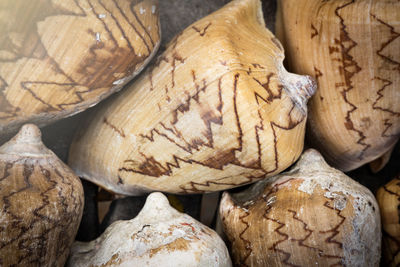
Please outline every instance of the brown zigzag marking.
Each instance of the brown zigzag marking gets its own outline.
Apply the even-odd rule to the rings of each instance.
[[[318,68],[314,66],[315,78],[317,81],[322,75],[323,77],[323,74]]]
[[[110,127],[112,129],[122,137],[125,138],[126,136],[123,130],[124,129],[119,129],[113,125],[108,121],[106,117],[103,118],[103,123]]]
[[[313,232],[312,230],[308,229],[308,224],[302,220],[297,216],[297,212],[289,209],[287,210],[293,214],[293,218],[303,224],[303,228],[307,233],[306,237],[302,239],[297,239],[291,238],[291,240],[296,241],[298,241],[299,245],[308,249],[314,250],[317,251],[319,256],[322,257],[331,258],[335,258],[339,259],[339,261],[333,265],[330,266],[332,266],[339,265],[337,266],[342,266],[342,261],[344,258],[340,256],[334,255],[325,254],[321,249],[309,246],[303,243],[311,236],[311,235]]]
[[[206,33],[207,30],[212,23],[210,22],[202,29],[201,30],[196,27],[197,26],[192,26],[192,30],[193,29],[197,32],[198,32],[201,37],[203,37]]]
[[[279,88],[278,95],[274,95],[269,86],[270,86],[270,83],[271,79],[274,75],[274,73],[269,73],[267,76],[267,82],[263,84],[257,79],[253,77],[252,78],[267,91],[268,95],[269,96],[265,99],[257,93],[255,93],[256,101],[258,105],[259,103],[259,99],[267,103],[269,103],[276,99],[280,99],[282,95],[282,87]]]
[[[280,260],[282,261],[281,262],[290,266],[293,266],[298,267],[298,265],[295,265],[288,262],[292,254],[276,247],[281,243],[287,241],[289,237],[287,234],[280,232],[280,229],[284,227],[286,225],[278,220],[270,217],[268,215],[270,211],[272,206],[268,204],[268,199],[269,201],[269,196],[277,192],[278,191],[280,186],[284,184],[288,183],[294,179],[292,178],[289,179],[284,181],[280,183],[275,184],[267,193],[262,195],[262,198],[268,205],[264,212],[263,217],[264,218],[270,221],[277,223],[279,226],[273,230],[277,233],[277,234],[283,237],[283,239],[277,241],[273,243],[273,244],[269,249],[279,253],[283,254],[284,258]]]
[[[4,116],[0,116],[0,120],[3,119],[8,119],[17,116],[17,112],[21,109],[17,107],[15,107],[8,101],[6,96],[3,92],[5,91],[8,86],[7,82],[0,76],[0,105],[1,109],[0,112],[8,114],[9,115]]]
[[[391,235],[383,228],[382,230],[384,239],[385,238],[387,238],[389,239],[396,244],[396,250],[394,251],[392,251],[387,248],[386,248],[390,253],[391,257],[392,256],[389,262],[387,262],[388,267],[389,266],[392,266],[396,258],[400,253],[400,242],[397,237],[395,237]],[[400,194],[391,190],[388,189],[386,185],[384,187],[383,185],[383,190],[389,194],[397,197],[398,201],[400,201]],[[400,180],[400,175],[393,178],[396,180]],[[396,185],[398,188],[400,185],[399,181]],[[400,212],[398,215],[398,216],[400,220]]]
[[[356,143],[364,147],[357,158],[362,159],[366,150],[372,146],[363,141],[367,138],[361,130],[355,128],[351,118],[351,114],[356,110],[357,110],[357,106],[356,106],[348,100],[348,92],[352,90],[354,87],[351,80],[354,75],[361,71],[361,68],[350,54],[350,51],[358,44],[352,39],[351,39],[345,25],[343,17],[339,13],[340,10],[354,3],[356,0],[350,0],[350,1],[340,6],[335,9],[335,15],[339,18],[340,22],[340,39],[335,41],[339,44],[341,48],[342,60],[343,66],[339,67],[344,76],[346,88],[341,92],[342,97],[347,104],[351,106],[351,109],[347,111],[344,124],[347,130],[356,132],[359,138]],[[355,70],[349,70],[349,68],[355,68]]]
[[[22,223],[21,218],[16,215],[10,211],[9,210],[11,206],[11,203],[9,199],[12,196],[28,189],[33,186],[29,183],[29,178],[33,171],[33,167],[29,165],[24,164],[23,175],[26,186],[19,189],[20,190],[10,192],[9,194],[2,197],[4,204],[3,208],[3,212],[7,214],[12,218],[11,223],[12,227],[20,230],[20,233],[14,237],[9,240],[6,241],[2,240],[0,242],[0,249],[1,249],[10,244],[21,238],[29,229],[33,227],[33,225],[30,225],[29,228],[22,225],[20,224]]]
[[[396,65],[397,66],[393,69],[399,71],[399,75],[400,73],[400,62],[396,61],[389,57],[382,54],[382,51],[391,43],[400,36],[400,33],[394,31],[394,27],[380,19],[375,15],[371,13],[369,14],[376,20],[382,24],[390,29],[391,37],[391,38],[382,44],[379,50],[376,51],[377,55],[384,59],[386,61],[391,63],[392,64]]]
[[[399,134],[395,134],[389,135],[385,133],[391,128],[393,124],[388,120],[390,119],[384,119],[384,126],[386,126],[386,128],[382,131],[381,136],[384,137],[393,137],[400,136],[400,132]]]
[[[2,181],[8,177],[9,177],[10,173],[9,171],[13,166],[15,162],[15,161],[13,162],[7,162],[5,166],[3,175],[0,179],[0,183]]]
[[[206,137],[208,141],[208,143],[193,141],[195,142],[190,143],[183,139],[182,134],[174,127],[173,129],[166,127],[164,123],[160,122],[161,127],[170,132],[177,137],[185,141],[186,146],[182,146],[166,135],[160,132],[155,128],[152,129],[148,135],[140,134],[140,136],[147,139],[152,142],[154,141],[154,135],[155,133],[165,138],[169,141],[173,143],[185,151],[191,154],[193,153],[193,150],[199,150],[201,146],[206,146],[210,148],[214,148],[214,142],[212,133],[211,128],[211,124],[223,125],[222,111],[222,107],[221,82],[221,77],[218,82],[219,90],[218,96],[219,98],[219,104],[217,108],[221,116],[214,117],[207,113],[201,116],[203,120],[206,125],[207,131]],[[172,124],[177,123],[178,119],[178,114],[186,112],[190,109],[190,99],[194,98],[198,103],[199,93],[205,91],[207,87],[204,82],[204,85],[201,89],[196,83],[196,93],[193,97],[188,96],[187,104],[182,104],[172,112],[173,116]]]
[[[94,7],[90,0],[88,1],[88,3],[91,8],[90,11],[94,14],[96,19],[101,23],[106,31],[109,35],[111,40],[114,45],[114,48],[110,50],[114,51],[118,46],[118,43],[115,38],[111,31],[103,19],[100,19],[99,16],[100,14],[96,12]],[[96,45],[91,46],[90,51],[91,52],[94,54],[93,50],[97,49],[102,48],[102,47],[96,44]],[[101,6],[100,2],[99,3]]]
[[[384,108],[377,106],[377,102],[385,96],[382,93],[385,89],[387,86],[391,86],[393,84],[392,81],[378,77],[376,77],[374,78],[378,80],[384,82],[384,84],[377,92],[378,97],[374,102],[372,105],[372,108],[377,110],[381,110],[382,111],[387,112],[394,116],[400,117],[400,112],[395,112],[392,110],[385,108]]]
[[[132,45],[123,28],[120,24],[119,22],[112,12],[108,9],[106,7],[102,2],[103,1],[98,1],[98,2],[107,12],[114,21],[115,22],[123,37],[126,41],[128,46],[132,53],[135,53],[135,51]],[[125,15],[119,7],[115,0],[112,0],[112,1],[123,16],[126,18]],[[130,22],[127,19],[128,23]],[[130,25],[132,26],[131,23]],[[133,26],[132,28],[134,28]]]
[[[275,166],[274,170],[266,171],[261,169],[261,159],[248,166],[242,165],[236,158],[235,151],[242,151],[242,130],[237,107],[236,94],[237,96],[237,84],[240,75],[237,72],[234,76],[233,88],[234,94],[233,98],[235,118],[239,133],[237,138],[239,146],[215,156],[204,162],[200,162],[190,159],[183,159],[173,154],[173,162],[166,162],[166,168],[152,156],[148,157],[142,153],[140,154],[147,160],[137,168],[121,167],[119,171],[131,172],[156,177],[163,175],[172,175],[172,168],[180,168],[179,161],[191,164],[197,164],[211,168],[222,170],[223,166],[231,164],[247,168],[262,170],[265,174],[275,172],[278,168],[277,136],[274,127],[289,130],[304,120],[305,116],[299,121],[293,122],[291,117],[291,113],[294,108],[294,104],[289,114],[289,126],[285,127],[272,122],[270,123],[274,136]],[[211,123],[222,125],[223,121],[222,112],[221,77],[218,82],[218,92],[219,102],[217,109],[220,115],[209,117],[207,112],[203,118],[207,128],[207,133],[205,136],[208,140],[208,144],[201,141],[195,140],[191,143],[187,142],[179,131],[173,125],[173,128],[168,128],[161,122],[158,124],[163,128],[185,142],[186,146],[179,144],[174,140],[165,134],[154,128],[146,135],[141,133],[140,137],[148,139],[150,142],[154,142],[154,134],[161,136],[192,155],[193,150],[198,150],[200,146],[206,146],[213,149],[213,137],[211,127]],[[178,114],[190,110],[190,100],[193,99],[198,103],[199,99],[198,93],[206,91],[207,85],[205,79],[201,88],[196,82],[196,73],[192,70],[192,77],[196,90],[194,97],[189,95],[187,100],[172,112],[173,116],[172,124],[176,124],[178,120]],[[273,74],[267,75],[267,84],[262,84],[258,81],[270,95],[269,99],[264,99],[255,95],[258,104],[260,99],[264,101],[272,101],[281,97],[283,86],[280,86],[278,95],[274,95],[269,87],[270,80]],[[203,183],[189,183],[191,187],[189,190],[197,192],[201,191],[195,186],[208,186],[211,184],[224,184],[226,183],[207,181]],[[265,129],[262,121],[260,118],[260,124],[255,126],[255,129],[258,148],[258,155],[261,155],[259,135],[259,131]],[[128,159],[123,162],[135,164],[136,161]],[[261,177],[248,176],[249,182],[254,178],[259,178]],[[169,62],[165,59],[159,59],[159,63],[163,60]],[[181,186],[182,191],[188,190]],[[235,186],[235,184],[228,184]]]
[[[180,63],[184,63],[185,59],[182,57],[175,51],[172,55],[172,60],[171,67],[172,65],[171,76],[171,82],[173,88],[175,85],[175,76],[176,62],[179,61]]]
[[[148,54],[151,54],[151,50],[148,44],[144,38],[139,32],[137,28],[135,26],[129,19],[122,8],[119,6],[117,1],[113,0],[113,2],[120,12],[124,18],[132,28],[136,34],[141,39],[143,43],[146,47]],[[133,7],[129,7],[131,8],[131,11],[135,16],[136,17],[135,13],[133,13]],[[128,41],[127,37],[126,40]],[[154,48],[154,45],[153,46]]]
[[[143,24],[142,22],[138,17],[136,11],[134,9],[134,5],[137,4],[133,1],[132,3],[131,1],[130,8],[132,13],[136,19],[138,23],[143,29],[146,35],[148,36],[152,46],[153,48],[155,45],[155,44],[151,36],[151,35],[148,30]],[[142,37],[142,38],[145,43],[144,37]],[[141,36],[143,35],[138,35]],[[116,0],[112,0],[114,1]]]
[[[394,60],[389,57],[382,54],[382,51],[396,39],[400,36],[400,34],[394,31],[394,27],[380,19],[375,15],[371,13],[370,15],[376,20],[383,25],[390,29],[391,37],[390,39],[383,43],[381,45],[380,49],[375,52],[380,57],[386,62],[397,66],[393,69],[400,71],[400,63]],[[378,101],[384,97],[383,92],[385,88],[394,84],[390,80],[379,77],[374,78],[385,83],[383,85],[377,92],[378,97],[372,105],[372,109],[379,110],[390,113],[393,116],[399,117],[400,113],[394,111],[390,109],[377,106]],[[386,132],[391,128],[393,124],[388,121],[390,120],[385,119],[383,124],[387,127],[383,131],[381,135],[383,137],[391,137],[394,135],[387,135]]]
[[[311,39],[318,35],[319,34],[318,31],[312,23],[311,24]]]
[[[239,216],[239,221],[245,225],[245,227],[239,235],[239,237],[242,241],[244,243],[245,249],[245,257],[240,259],[240,264],[243,266],[249,266],[246,262],[249,256],[251,255],[252,251],[252,246],[251,241],[248,240],[243,237],[243,236],[250,226],[249,222],[245,221],[244,219],[248,217],[251,214],[247,211],[243,211],[245,212],[245,215]]]
[[[231,178],[231,176],[223,177],[212,181],[208,181],[201,183],[191,181],[188,185],[191,187],[185,189],[185,185],[180,185],[179,188],[183,190],[179,193],[189,194],[187,193],[205,193],[206,191],[198,189],[197,187],[208,187],[212,185],[226,185],[230,186],[235,187],[251,183],[255,179],[259,179],[266,175],[263,174],[259,176],[248,175],[247,173],[243,173],[238,175],[245,175],[247,180],[247,181],[242,182],[238,183],[234,183],[218,182],[221,180],[228,179],[226,178]]]
[[[342,215],[341,214],[341,210],[336,209],[332,207],[329,205],[329,201],[324,202],[324,206],[336,212],[337,216],[341,218],[341,221],[335,226],[331,229],[326,231],[321,231],[319,232],[323,234],[326,233],[331,233],[329,232],[333,233],[325,239],[325,242],[335,244],[341,249],[343,249],[343,243],[333,239],[337,236],[340,232],[341,231],[338,231],[339,227],[343,224],[346,218]]]

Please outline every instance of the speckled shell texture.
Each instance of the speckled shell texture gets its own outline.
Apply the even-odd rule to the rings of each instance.
[[[380,220],[378,204],[370,191],[345,175],[341,172],[328,166],[320,154],[315,150],[307,150],[301,157],[299,161],[290,171],[260,182],[246,190],[232,195],[225,192],[219,206],[224,229],[231,243],[234,262],[241,266],[379,266],[381,242]]]
[[[114,0],[110,1],[96,0],[46,0],[42,1],[2,0],[0,6],[0,135],[15,132],[25,123],[32,122],[41,126],[84,110],[98,102],[119,89],[143,69],[157,49],[160,42],[160,32],[157,0]]]
[[[157,192],[149,195],[143,208],[136,218],[129,221],[118,221],[109,226],[99,238],[89,243],[76,242],[73,247],[71,256],[68,263],[70,267],[91,266],[193,266],[231,266],[231,261],[226,247],[223,241],[214,231],[185,214],[178,212],[169,205],[168,200],[163,194]]]
[[[162,191],[174,193],[198,193],[226,189],[253,182],[259,179],[278,173],[293,163],[300,156],[303,146],[307,110],[306,101],[314,93],[315,85],[310,77],[297,75],[286,72],[282,64],[284,54],[280,43],[265,27],[259,0],[236,0],[214,13],[196,22],[187,28],[170,43],[165,53],[161,55],[153,68],[149,70],[108,105],[97,112],[70,147],[69,164],[81,176],[114,192],[133,195],[145,191]]]
[[[291,71],[314,76],[318,83],[318,91],[309,103],[309,117],[307,134],[312,145],[322,153],[330,165],[344,171],[352,170],[381,156],[394,146],[400,134],[400,2],[395,0],[342,0],[336,1],[314,0],[278,0],[277,36],[282,42],[286,50]]]
[[[16,137],[0,147],[0,266],[64,266],[79,226],[83,210],[84,197],[81,182],[71,169],[61,162],[54,153],[47,149],[41,142],[39,129],[33,125],[24,125]]]
[[[400,216],[399,212],[400,202],[400,173],[398,176],[387,184],[380,188],[377,193],[377,200],[380,207],[381,216],[382,220],[383,236],[383,258],[382,263],[383,261],[384,266],[399,266],[400,262]]]

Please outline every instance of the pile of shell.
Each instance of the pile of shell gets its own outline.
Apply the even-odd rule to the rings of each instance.
[[[0,7],[0,141],[16,135],[0,147],[0,266],[241,266],[379,266],[383,242],[383,262],[391,267],[400,263],[400,183],[398,177],[378,191],[376,200],[372,192],[343,173],[369,163],[373,172],[379,172],[389,160],[400,134],[400,2],[353,0],[345,2],[317,0],[278,0],[275,37],[266,27],[261,2],[257,0],[235,0],[192,24],[175,36],[162,53],[131,83],[155,55],[161,43],[160,7],[156,0],[74,1],[6,1]],[[90,242],[74,242],[89,195],[83,190],[80,178],[94,183],[113,196],[148,196],[138,215],[112,223],[98,238]],[[114,96],[96,106],[81,124],[69,148],[68,166],[43,144],[39,128],[87,109],[119,90]],[[202,194],[227,190],[213,201],[219,208],[214,230],[181,211],[185,211],[171,194]],[[214,214],[212,208],[205,213],[209,226]],[[287,72],[283,63],[286,52],[289,69],[297,74]],[[305,139],[312,148],[304,149]]]

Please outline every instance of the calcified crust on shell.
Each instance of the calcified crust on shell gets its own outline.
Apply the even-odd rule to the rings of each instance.
[[[166,197],[160,193],[151,193],[147,199],[144,207],[137,217],[129,221],[118,221],[109,226],[103,234],[97,239],[89,243],[75,242],[68,264],[75,267],[84,266],[180,266],[232,266],[228,251],[223,241],[214,231],[185,214],[178,212],[170,206]]]
[[[400,200],[400,175],[399,175],[387,184],[380,188],[377,193],[377,200],[380,207],[382,221],[383,235],[383,256],[383,263],[387,266],[398,266],[400,263],[400,216],[399,212]]]
[[[280,43],[265,27],[259,0],[233,1],[218,11],[198,21],[187,28],[170,43],[165,53],[159,57],[154,67],[150,69],[106,107],[98,111],[71,146],[69,163],[79,175],[112,191],[124,194],[137,194],[141,191],[165,191],[175,193],[198,193],[236,187],[280,172],[294,162],[302,152],[307,109],[306,100],[314,93],[315,84],[310,77],[287,73],[282,66],[284,54]]]
[[[301,157],[299,161],[290,171],[260,182],[246,190],[235,194],[224,193],[219,207],[224,229],[232,245],[232,253],[235,263],[242,266],[379,266],[381,237],[380,226],[379,208],[374,197],[369,190],[351,179],[339,171],[328,166],[319,153],[315,150],[307,150]]]
[[[61,118],[72,115],[94,105],[112,93],[118,90],[141,71],[156,51],[160,42],[160,32],[157,0],[114,0],[110,1],[92,0],[64,1],[49,0],[43,1],[7,0],[1,4],[0,21],[0,135],[15,132],[23,123],[33,122],[39,125],[44,125]]]
[[[313,76],[317,79],[319,89],[310,102],[307,134],[311,143],[318,148],[331,165],[344,171],[352,170],[379,157],[390,149],[398,140],[400,132],[400,11],[400,1],[376,0],[372,1],[362,0],[333,1],[315,0],[278,0],[277,36],[282,42],[286,50],[292,71]]]
[[[64,266],[79,226],[83,210],[84,197],[82,186],[78,177],[49,150],[43,144],[40,139],[41,133],[35,125],[24,125],[18,134],[11,140],[0,147],[0,266]]]

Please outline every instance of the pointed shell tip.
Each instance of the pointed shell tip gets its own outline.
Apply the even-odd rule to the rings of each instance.
[[[33,143],[40,143],[42,142],[41,137],[41,132],[39,128],[36,125],[32,124],[27,124],[23,125],[18,133],[15,137],[16,142]]]

